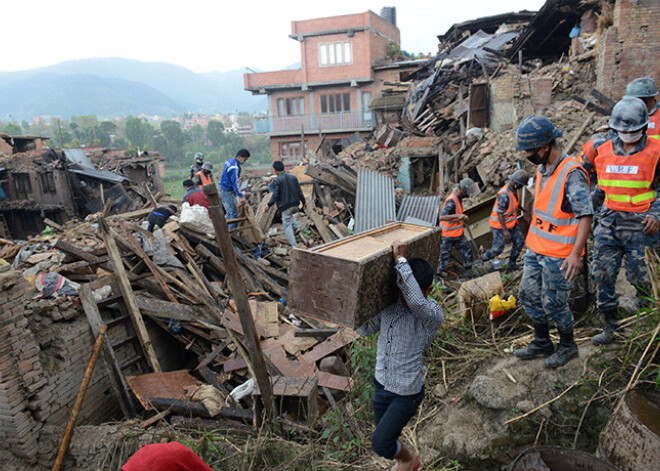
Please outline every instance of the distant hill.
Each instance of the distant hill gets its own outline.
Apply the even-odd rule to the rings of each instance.
[[[36,115],[57,115],[65,117],[83,114],[95,114],[103,118],[129,114],[157,114],[167,117],[188,111],[204,113],[245,111],[255,112],[267,109],[265,97],[252,95],[243,90],[243,69],[230,71],[199,74],[179,66],[160,62],[155,63],[116,58],[101,58],[64,62],[48,67],[16,72],[0,72],[0,118],[10,114],[17,120],[29,120]]]

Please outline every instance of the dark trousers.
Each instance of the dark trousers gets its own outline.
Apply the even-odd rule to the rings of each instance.
[[[424,386],[418,394],[406,396],[399,395],[385,390],[378,381],[374,379],[375,392],[373,402],[374,417],[376,428],[372,436],[372,450],[378,455],[388,459],[394,459],[400,450],[399,443],[399,436],[410,419],[416,412],[424,396]]]

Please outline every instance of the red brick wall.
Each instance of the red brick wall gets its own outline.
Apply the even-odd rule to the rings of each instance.
[[[648,76],[660,81],[660,16],[660,2],[656,0],[617,0],[614,9],[614,23],[600,38],[597,53],[597,88],[617,101],[625,92],[626,85],[633,79],[643,76]]]

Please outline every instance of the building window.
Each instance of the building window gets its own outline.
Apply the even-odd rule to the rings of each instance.
[[[350,96],[349,92],[344,94],[324,95],[321,96],[321,113],[334,113],[351,110],[350,103]]]
[[[39,174],[42,193],[47,194],[52,194],[56,193],[55,183],[54,179],[53,172],[43,172]]]
[[[28,195],[32,193],[32,189],[29,174],[25,173],[15,173],[12,175],[17,195],[17,199],[27,199]]]
[[[371,122],[372,120],[372,113],[370,109],[369,108],[369,103],[371,100],[371,93],[369,92],[363,92],[362,95],[363,120],[366,122]]]
[[[293,97],[295,98],[278,99],[277,102],[278,116],[296,116],[305,114],[305,105],[303,97]]]
[[[300,141],[293,141],[291,142],[286,142],[280,143],[280,157],[282,161],[287,162],[299,162],[302,154]]]
[[[340,41],[342,42],[325,43],[319,44],[319,62],[320,66],[325,66],[344,65],[352,63],[352,47],[350,41]]]

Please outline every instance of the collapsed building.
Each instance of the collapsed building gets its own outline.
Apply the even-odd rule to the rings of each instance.
[[[125,212],[135,208],[141,208],[148,200],[149,194],[163,193],[162,173],[163,175],[162,157],[145,155],[135,158],[116,159],[117,164],[105,169],[96,167],[82,149],[43,150],[40,138],[14,138],[12,142],[30,141],[31,145],[17,144],[6,152],[0,159],[0,237],[8,239],[25,239],[44,230],[46,226],[54,224],[60,225],[72,218],[82,218],[99,210],[106,201],[112,201],[110,213]]]

